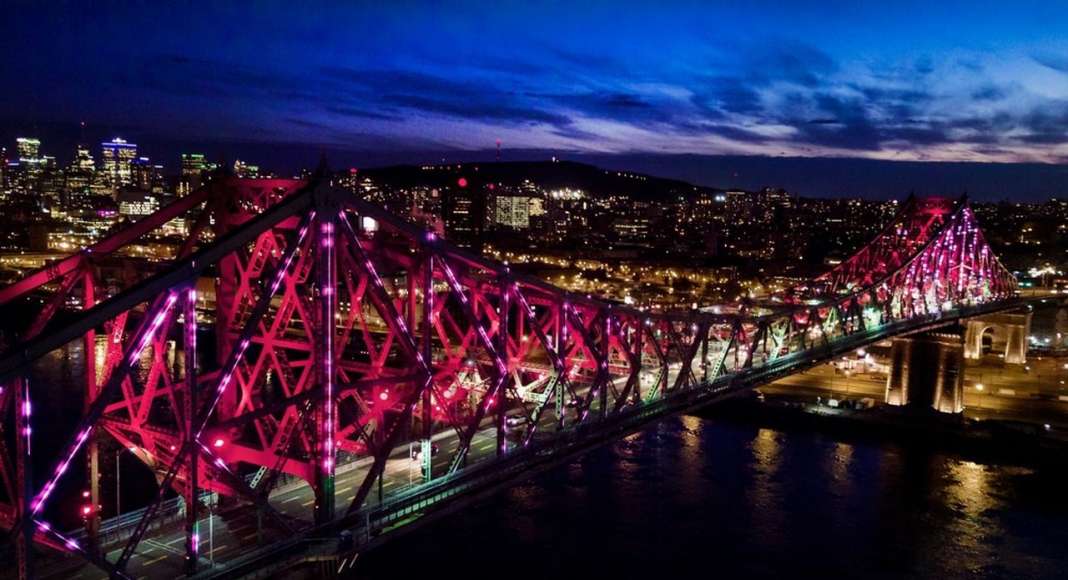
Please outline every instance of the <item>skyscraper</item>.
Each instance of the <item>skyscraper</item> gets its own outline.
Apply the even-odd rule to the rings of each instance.
[[[91,172],[95,171],[95,162],[88,147],[80,144],[76,147],[75,159],[72,165],[82,171],[86,171]]]
[[[207,165],[203,154],[195,153],[184,154],[184,152],[181,156],[181,162],[180,177],[177,194],[183,196],[200,187],[202,181],[202,177]]]
[[[16,188],[24,192],[37,191],[40,185],[44,161],[40,156],[40,140],[33,138],[17,138],[18,165],[19,173]]]
[[[485,217],[485,206],[486,196],[481,187],[468,187],[468,181],[463,178],[458,187],[451,187],[444,190],[442,207],[445,230],[446,235],[450,241],[461,247],[480,252],[482,247]]]
[[[497,195],[494,200],[494,224],[517,230],[527,230],[530,225],[530,213],[531,199],[524,195]]]
[[[40,142],[38,139],[30,138],[16,138],[18,154],[21,161],[28,160],[35,160],[39,158]]]
[[[139,157],[134,159],[131,166],[132,176],[132,184],[142,191],[154,192],[159,193],[163,191],[163,166],[156,164],[152,164],[149,158],[145,157]]]
[[[78,145],[72,162],[65,174],[65,187],[68,210],[85,207],[89,205],[92,193],[92,187],[95,175],[95,162],[87,146]]]
[[[259,166],[248,164],[240,160],[236,160],[234,164],[234,174],[239,177],[244,178],[259,178]]]
[[[137,158],[137,145],[117,137],[111,141],[102,143],[102,169],[109,184],[113,190],[117,189],[132,182],[132,161]]]

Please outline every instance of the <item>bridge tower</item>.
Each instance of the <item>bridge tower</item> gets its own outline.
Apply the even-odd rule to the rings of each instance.
[[[1021,365],[1026,363],[1026,358],[1032,315],[1031,311],[996,313],[967,320],[964,342],[964,356],[968,359],[980,359],[984,351],[984,338],[988,331],[991,333],[991,352],[1004,352],[1004,363]]]
[[[964,347],[958,334],[942,332],[927,332],[922,334],[893,339],[890,368],[886,391],[886,402],[891,405],[922,409],[931,408],[942,413],[958,413],[963,412]]]

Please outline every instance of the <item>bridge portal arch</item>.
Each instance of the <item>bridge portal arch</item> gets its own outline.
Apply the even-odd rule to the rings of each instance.
[[[987,349],[984,349],[984,337],[990,336],[990,353],[1003,353],[1006,364],[1025,364],[1032,316],[1031,311],[1022,311],[992,314],[970,319],[965,323],[964,358],[976,360],[981,358]]]

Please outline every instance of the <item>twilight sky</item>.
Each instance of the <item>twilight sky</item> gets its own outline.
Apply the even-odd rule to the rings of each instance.
[[[0,126],[49,126],[85,122],[106,132],[157,135],[184,142],[217,141],[300,144],[351,150],[431,151],[491,149],[498,138],[506,149],[559,150],[588,154],[700,154],[861,157],[892,160],[1066,163],[1068,159],[1068,6],[1061,2],[863,2],[659,2],[383,2],[341,7],[297,7],[291,2],[256,2],[236,8],[212,8],[193,2],[51,3],[6,5],[0,29],[6,48],[0,68]]]

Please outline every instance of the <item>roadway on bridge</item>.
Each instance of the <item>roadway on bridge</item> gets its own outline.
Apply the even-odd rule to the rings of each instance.
[[[285,539],[286,534],[266,516],[259,522],[256,510],[243,503],[200,518],[201,551],[200,570],[212,569],[213,565],[222,568],[226,562],[262,545],[261,538],[275,541]],[[127,573],[132,577],[149,579],[179,577],[183,575],[185,533],[182,522],[175,522],[145,536],[128,564]],[[421,462],[412,458],[408,443],[394,448],[386,465],[381,487],[375,486],[365,504],[371,508],[381,501],[419,485],[421,476]],[[310,525],[315,498],[313,490],[305,481],[293,478],[292,482],[279,484],[270,495],[270,504],[298,528]],[[343,516],[368,472],[372,459],[367,457],[345,464],[339,464],[336,473],[336,515]],[[38,577],[86,579],[107,578],[100,569],[74,558],[65,558],[60,561],[40,561]],[[493,458],[496,454],[496,430],[491,418],[487,418],[472,439],[468,456],[470,464]],[[437,432],[431,439],[439,449],[432,459],[432,472],[436,474],[446,473],[460,438],[454,429]],[[548,411],[543,416],[539,429],[551,429],[555,420]],[[115,561],[123,548],[121,544],[107,551],[108,561]],[[576,386],[576,395],[582,397],[588,393],[588,387]],[[617,388],[626,382],[626,378],[615,379]],[[650,377],[645,377],[643,384],[648,385]]]
[[[256,511],[243,504],[199,520],[202,545],[201,569],[210,568],[212,559],[219,565],[258,546],[260,532]],[[180,577],[183,573],[185,531],[179,522],[142,540],[129,564],[128,573],[137,578],[165,578]],[[283,515],[305,525],[311,523],[312,509],[315,498],[312,490],[303,480],[281,486],[270,495],[270,504]],[[420,483],[421,463],[410,458],[408,445],[396,447],[386,465],[382,486],[383,497],[400,492]],[[337,514],[343,516],[368,471],[372,459],[366,458],[339,467],[336,480]],[[94,566],[70,558],[46,567],[43,561],[38,572],[41,578],[106,578],[106,574]],[[471,463],[495,456],[496,433],[493,427],[481,429],[473,438],[469,452]],[[443,473],[459,441],[455,431],[441,431],[433,439],[441,450],[433,459],[435,473]],[[264,537],[284,537],[268,517],[263,517]],[[113,562],[122,550],[121,545],[106,555]],[[372,506],[380,499],[374,490],[368,498],[368,504]]]

